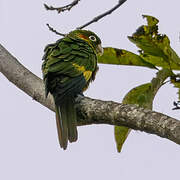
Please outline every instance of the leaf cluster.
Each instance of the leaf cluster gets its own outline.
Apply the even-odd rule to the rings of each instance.
[[[129,91],[125,96],[123,100],[123,104],[134,104],[138,105],[143,108],[152,109],[153,103],[154,98],[160,87],[164,85],[167,78],[171,78],[169,82],[173,84],[179,91],[179,98],[180,96],[180,75],[173,72],[173,70],[180,70],[180,59],[176,52],[172,49],[170,45],[170,41],[167,35],[158,33],[158,24],[159,20],[154,17],[146,15],[143,15],[147,22],[147,25],[140,26],[132,36],[128,36],[128,39],[138,47],[139,49],[137,54],[131,52],[123,49],[108,47],[104,48],[104,52],[103,56],[99,57],[99,63],[108,64],[122,65],[137,66],[145,67],[157,70],[156,77],[151,80],[152,81],[138,86]],[[121,152],[122,146],[131,130],[129,128],[121,126],[115,126],[115,138],[118,152]],[[173,104],[178,106],[178,103]],[[178,110],[178,107],[174,108]]]

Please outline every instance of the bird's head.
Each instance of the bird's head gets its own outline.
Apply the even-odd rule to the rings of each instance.
[[[103,53],[103,49],[101,45],[101,41],[99,37],[93,32],[88,30],[73,30],[75,31],[71,31],[67,36],[74,38],[76,38],[86,41],[94,50],[97,55],[102,55]]]

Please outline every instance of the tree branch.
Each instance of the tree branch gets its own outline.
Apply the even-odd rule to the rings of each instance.
[[[54,29],[48,24],[46,24],[49,29],[49,30],[58,35],[65,37],[67,35],[62,33],[61,33]]]
[[[78,29],[82,29],[95,22],[96,22],[101,19],[107,15],[109,15],[114,11],[120,7],[123,3],[127,1],[128,0],[119,0],[118,4],[116,5],[111,9],[102,14],[101,14],[98,16],[94,18],[90,21],[83,25],[77,28]]]
[[[166,138],[180,145],[180,121],[160,113],[145,109],[139,107],[135,105],[127,105],[114,102],[110,101],[105,101],[97,100],[79,96],[76,103],[78,116],[78,125],[101,124],[118,125],[122,125],[137,130],[144,131],[148,133],[155,134],[161,137]],[[7,78],[7,79],[13,83],[19,88],[30,96],[35,100],[48,108],[54,112],[54,105],[51,95],[45,100],[43,81],[38,77],[32,73],[21,64],[17,60],[17,59],[10,54],[1,44],[0,47],[0,70]]]
[[[93,23],[98,21],[104,17],[111,14],[114,11],[120,7],[123,3],[127,1],[128,0],[119,0],[117,5],[114,6],[114,7],[107,11],[102,14],[98,15],[100,16],[95,17],[90,21],[79,27],[76,28],[78,29],[82,29],[88,26]],[[65,6],[59,7],[48,6],[47,4],[44,4],[44,6],[46,9],[47,10],[55,10],[59,13],[67,10],[70,11],[73,6],[77,5],[80,0],[74,0],[73,2]],[[58,32],[52,28],[47,24],[50,30],[56,33],[57,34],[61,35],[62,34]]]
[[[56,7],[58,8],[51,6],[46,5],[48,4],[44,4],[44,6],[46,9],[47,10],[55,10],[59,13],[66,11],[70,11],[72,7],[73,7],[78,4],[78,2],[81,0],[74,0],[73,2],[65,6],[60,7]]]

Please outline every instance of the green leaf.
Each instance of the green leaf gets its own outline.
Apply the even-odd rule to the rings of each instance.
[[[115,126],[114,129],[116,145],[117,145],[117,151],[120,153],[122,149],[122,147],[127,137],[131,130],[130,128],[123,126]]]
[[[132,89],[132,90],[127,93],[123,100],[123,103],[126,104],[135,104],[145,108],[152,109],[153,94],[152,91],[152,83],[148,83],[141,85]]]
[[[148,67],[153,69],[157,69],[156,68],[152,63],[148,62],[147,62],[142,58],[138,55],[135,54],[129,51],[123,50],[125,49],[120,49],[108,47],[107,47],[103,49],[105,50],[104,51],[103,55],[98,58],[98,62],[100,63],[107,64],[126,65],[137,66],[141,66]]]
[[[144,25],[138,28],[136,32],[131,36],[128,37],[130,41],[134,43],[138,47],[140,48],[140,57],[144,59],[145,61],[150,63],[154,65],[155,66],[160,66],[164,68],[166,68],[180,70],[180,59],[176,52],[171,48],[169,39],[166,35],[158,34],[158,25],[157,27],[158,20],[155,18],[151,16],[142,16],[147,19],[148,25]],[[157,64],[157,59],[159,59],[158,63]]]
[[[147,83],[134,88],[126,94],[126,95],[123,100],[123,103],[126,104],[135,104],[140,106],[141,107],[149,109],[152,109],[152,104],[155,96],[160,87],[163,85],[165,80],[169,77],[173,75],[173,73],[171,70],[167,69],[162,69],[156,73],[156,77],[152,79],[150,83]]]
[[[159,20],[154,17],[147,15],[142,15],[144,19],[145,17],[147,20],[148,27],[149,26],[156,26],[154,25],[158,24]]]
[[[173,74],[171,70],[167,69],[162,69],[160,72],[159,70],[155,78],[154,77],[150,83],[147,83],[134,88],[127,93],[123,100],[123,103],[126,104],[135,104],[140,106],[141,107],[149,109],[152,109],[152,106],[154,98],[156,94],[159,89],[164,83],[164,82],[167,78]],[[115,126],[114,130],[115,138],[117,149],[118,152],[121,152],[122,147],[127,137],[130,132],[132,130],[128,128],[123,126]]]
[[[123,100],[123,104],[136,104],[142,107],[151,109],[152,107],[152,98],[151,87],[151,83],[146,83],[148,84],[144,84],[132,89],[131,91],[127,93]],[[115,126],[114,130],[115,138],[117,149],[118,152],[121,152],[122,148],[123,145],[129,134],[131,130],[130,128],[122,126]]]

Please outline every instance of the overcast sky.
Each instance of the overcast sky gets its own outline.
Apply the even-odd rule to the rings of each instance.
[[[131,132],[123,148],[122,153],[117,154],[113,134],[113,127],[108,125],[95,125],[78,127],[79,138],[77,142],[69,145],[66,151],[60,149],[57,137],[55,118],[54,113],[36,102],[12,84],[0,73],[0,112],[1,116],[0,127],[0,179],[7,180],[15,179],[22,180],[57,180],[61,179],[68,180],[72,179],[85,180],[100,179],[107,180],[116,178],[126,180],[134,179],[137,180],[153,180],[160,179],[167,180],[171,179],[175,180],[179,178],[180,146],[170,141],[157,136],[135,131]],[[72,1],[62,0],[38,0],[25,1],[23,0],[0,0],[0,42],[4,46],[23,64],[35,74],[41,77],[41,59],[43,55],[43,50],[46,44],[56,41],[59,37],[48,30],[45,23],[48,23],[61,32],[66,33],[72,30],[113,6],[117,3],[118,0],[100,0],[96,1],[88,0],[83,0],[69,12],[64,13],[59,15],[55,12],[44,11],[43,3],[60,6]],[[153,15],[159,19],[160,32],[168,35],[171,41],[172,47],[180,54],[179,48],[180,46],[179,38],[180,26],[179,16],[180,0],[171,1],[158,0],[128,0],[121,8],[97,23],[91,25],[87,28],[97,33],[101,39],[104,47],[109,46],[126,49],[137,53],[137,48],[126,37],[131,34],[146,21],[142,19],[142,14]],[[130,89],[143,83],[149,82],[155,75],[156,71],[141,67],[137,68],[125,66],[120,66],[100,65],[100,69],[95,80],[85,94],[88,96],[104,100],[111,100],[121,102],[123,97]],[[159,92],[156,97],[154,103],[154,110],[161,112],[176,118],[180,117],[180,111],[172,111],[172,102],[177,99],[177,90],[170,85],[165,85]]]

